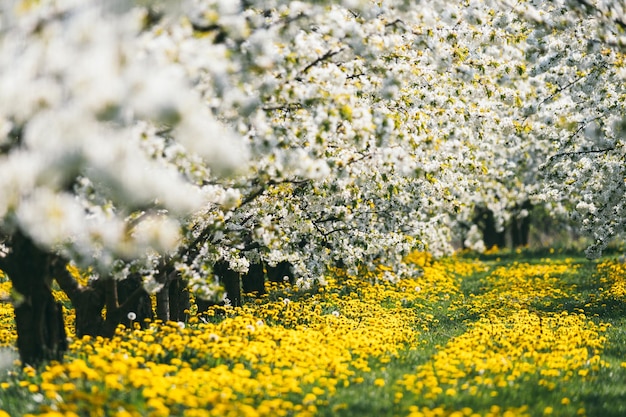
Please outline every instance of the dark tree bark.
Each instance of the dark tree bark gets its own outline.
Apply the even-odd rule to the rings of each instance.
[[[510,226],[511,234],[511,245],[513,249],[523,246],[522,241],[521,231],[520,229],[521,221],[514,217],[512,217]]]
[[[163,287],[156,295],[156,313],[157,319],[164,322],[169,321],[170,315],[169,281]]]
[[[19,295],[21,299],[16,301],[15,312],[15,318],[18,336],[17,345],[22,364],[35,366],[47,360],[61,360],[68,346],[63,317],[62,306],[54,300],[51,289],[51,281],[50,270],[52,256],[48,251],[41,249],[28,237],[19,231],[12,235],[8,242],[10,253],[0,262],[0,267],[8,275],[14,289]]]
[[[287,261],[281,261],[275,267],[267,266],[267,276],[269,281],[274,282],[288,282],[293,285],[294,281],[294,275],[292,271],[292,265]]]
[[[119,282],[111,278],[104,278],[102,283],[105,289],[105,297],[106,315],[103,328],[101,335],[105,337],[112,337],[115,333],[116,328],[121,324],[128,320],[128,313],[132,312],[136,313],[140,308],[138,308],[139,303],[142,298],[148,295],[141,285],[129,294],[124,294],[124,299],[120,298],[118,287]]]
[[[242,276],[242,291],[245,293],[256,293],[257,295],[261,295],[265,294],[265,275],[264,268],[263,264],[260,262],[251,264],[247,273]]]
[[[223,284],[226,292],[227,298],[229,299],[232,306],[241,306],[241,277],[239,273],[230,269],[228,262],[221,260],[214,265],[214,272]]]
[[[511,243],[513,249],[526,246],[529,244],[529,238],[530,230],[531,218],[530,214],[520,219],[513,217],[510,228],[511,228]],[[517,211],[526,210],[530,213],[532,208],[532,204],[527,200],[520,206],[518,206]]]
[[[163,273],[161,279],[164,287],[156,294],[156,311],[158,319],[164,322],[169,321],[186,321],[190,304],[189,294],[187,290],[187,282],[182,279],[177,271],[172,270],[168,273]]]
[[[529,244],[530,228],[531,223],[531,219],[530,215],[521,220],[520,223],[520,246],[528,246]]]
[[[133,305],[128,306],[129,311],[123,316],[120,323],[127,327],[131,327],[133,324],[128,317],[128,313],[132,311],[137,317],[132,321],[135,323],[139,323],[142,328],[146,328],[146,320],[152,320],[154,316],[152,309],[152,303],[149,294],[144,290],[141,278],[138,274],[132,274],[124,280],[116,282],[118,302],[123,304],[133,296],[137,298]],[[134,296],[135,292],[139,292],[136,296]]]
[[[214,265],[214,273],[225,288],[226,296],[230,302],[231,305],[236,307],[241,305],[241,275],[238,273],[230,269],[228,262],[221,260]],[[219,305],[224,305],[224,302],[217,302],[208,300],[196,299],[196,303],[199,313],[206,312],[211,307]]]
[[[532,203],[528,200],[522,205],[522,209],[528,210],[528,215],[521,219],[519,227],[520,227],[520,242],[521,246],[528,246],[529,244],[530,229],[531,223],[531,211],[533,207]]]
[[[95,336],[103,336],[105,333],[105,320],[102,314],[105,303],[104,291],[100,288],[86,287],[79,293],[81,294],[72,300],[72,304],[75,310],[76,321],[75,322],[75,329],[77,337],[82,337],[86,335]]]
[[[188,312],[190,308],[190,299],[186,281],[181,278],[177,273],[176,278],[172,280],[169,286],[169,300],[170,320],[181,322],[186,322],[188,318]]]
[[[86,335],[111,337],[120,323],[128,327],[131,323],[128,317],[128,312],[133,312],[137,315],[135,321],[145,326],[144,318],[153,318],[151,301],[149,295],[142,287],[140,277],[131,275],[128,279],[119,282],[109,278],[102,278],[91,282],[85,286],[79,284],[66,269],[66,263],[59,259],[54,262],[53,275],[61,288],[69,298],[75,310],[76,316],[76,334],[78,338]],[[106,307],[106,313],[103,318],[104,307]]]
[[[486,208],[479,208],[475,217],[474,218],[474,222],[482,232],[484,245],[488,248],[495,246],[503,249],[506,245],[506,230],[498,231],[496,227],[494,212]]]
[[[57,257],[53,263],[52,273],[60,287],[70,299],[75,311],[75,329],[77,337],[82,337],[86,335],[96,336],[104,334],[105,321],[102,315],[102,311],[105,305],[105,294],[103,282],[99,280],[94,282],[87,286],[80,285],[71,275],[67,270],[65,261]]]

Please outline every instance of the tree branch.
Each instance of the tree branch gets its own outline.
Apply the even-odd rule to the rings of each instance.
[[[122,304],[117,308],[119,312],[123,315],[131,311],[131,308],[136,306],[138,301],[140,297],[146,295],[147,293],[143,286],[139,286],[138,288],[134,290],[126,300],[124,300]],[[107,314],[108,316],[108,309]]]
[[[248,204],[253,201],[265,192],[268,187],[275,184],[272,179],[265,184],[262,184],[258,189],[254,191],[245,198],[240,205],[241,206],[247,205]]]
[[[579,77],[563,86],[559,86],[556,91],[551,94],[547,97],[542,100],[538,105],[538,107],[540,107],[545,103],[548,101],[552,100],[555,96],[567,89],[571,87],[586,77],[591,74],[592,73]]]
[[[262,110],[267,111],[288,110],[296,110],[302,108],[302,104],[300,103],[286,103],[281,105],[282,104],[270,105],[261,107]]]
[[[330,230],[330,231],[323,233],[323,237],[325,238],[329,236],[334,233],[340,232],[344,232],[352,230],[353,230],[357,229],[353,227],[349,227],[345,226],[340,228]]]
[[[365,73],[357,73],[350,75],[345,78],[347,79],[352,79],[359,78],[366,75]]]
[[[74,305],[77,304],[77,301],[86,289],[70,274],[66,267],[67,263],[59,257],[53,255],[49,266],[51,275],[57,282],[60,287]]]
[[[548,162],[552,162],[554,160],[558,158],[566,157],[583,155],[588,154],[593,154],[606,153],[612,151],[616,149],[615,147],[608,147],[610,148],[598,149],[578,151],[564,152],[553,155],[549,158]]]
[[[587,0],[577,0],[581,5],[601,15],[603,14],[601,10],[598,7]],[[615,18],[611,21],[618,26],[623,30],[626,30],[626,23],[623,19],[617,18]]]
[[[327,51],[325,54],[319,57],[310,63],[306,66],[300,71],[300,75],[303,75],[307,73],[310,69],[319,64],[329,59],[338,54],[344,50],[344,48],[339,48],[341,49]],[[301,81],[301,77],[296,77],[296,80]]]
[[[601,64],[588,73],[577,78],[571,81],[563,86],[558,86],[557,90],[548,96],[538,103],[535,111],[529,114],[523,119],[522,123],[524,123],[531,115],[536,114],[541,106],[555,97],[560,93],[570,88],[579,82],[588,77],[596,73],[602,69],[606,69],[606,64]]]
[[[297,15],[293,16],[288,16],[282,19],[277,20],[266,24],[261,27],[264,29],[268,29],[275,26],[286,26],[300,19],[308,17],[308,15],[303,12],[299,12]]]
[[[580,123],[580,125],[570,136],[565,144],[567,146],[571,144],[576,136],[590,123],[600,119],[604,116],[601,115],[584,121]]]

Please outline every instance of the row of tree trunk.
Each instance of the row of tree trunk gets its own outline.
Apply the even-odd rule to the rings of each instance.
[[[134,274],[122,281],[103,279],[91,281],[86,285],[80,285],[68,271],[66,260],[57,255],[41,249],[28,237],[18,231],[6,242],[11,249],[9,254],[0,260],[0,267],[10,278],[14,291],[14,306],[16,326],[18,335],[17,345],[22,364],[35,366],[50,360],[61,360],[68,347],[62,305],[54,299],[51,283],[55,280],[71,301],[76,317],[75,327],[77,338],[86,335],[111,337],[119,325],[132,326],[133,322],[145,325],[147,319],[153,320],[154,316],[150,295],[144,290],[140,276]],[[229,268],[226,262],[221,261],[215,265],[214,272],[224,285],[228,298],[233,306],[241,306],[243,293],[256,293],[260,295],[265,293],[265,280],[281,281],[286,277],[293,282],[293,276],[290,265],[285,261],[272,268],[259,263],[251,265],[249,272],[243,276]],[[156,294],[156,318],[165,321],[186,321],[191,304],[186,282],[174,271],[163,272],[162,282],[164,287]],[[216,303],[196,299],[200,313]]]
[[[507,234],[510,238],[510,245],[512,249],[528,246],[529,240],[531,222],[531,218],[530,214],[521,218],[514,216],[506,227],[501,229],[497,228],[496,220],[493,211],[484,207],[478,207],[476,211],[473,221],[478,227],[482,234],[485,247],[490,248],[496,246],[500,248],[507,248]],[[519,207],[517,211],[526,210],[530,212],[532,208],[530,201],[526,201]]]
[[[0,260],[0,268],[10,277],[15,294],[15,318],[18,336],[18,350],[23,364],[36,365],[47,360],[60,360],[68,346],[63,316],[63,306],[54,299],[51,286],[54,279],[67,295],[75,309],[77,337],[88,335],[111,337],[119,325],[131,326],[133,321],[144,325],[147,319],[154,319],[151,298],[143,288],[140,275],[133,275],[122,281],[107,279],[94,280],[87,285],[80,285],[66,269],[67,261],[56,254],[40,249],[31,239],[20,232],[15,232],[7,243],[11,249],[10,253]],[[261,263],[251,265],[248,273],[242,275],[230,269],[227,262],[221,261],[214,266],[214,271],[224,286],[231,305],[240,307],[243,293],[265,294],[265,279],[279,282],[286,278],[293,283],[294,277],[289,263],[282,262],[272,268]],[[164,286],[156,296],[156,318],[165,321],[185,321],[190,307],[190,297],[187,291],[187,283],[173,270],[164,270],[160,279]],[[474,222],[480,227],[486,247],[506,247],[507,229],[498,230],[493,212],[485,208],[477,210]],[[512,247],[527,246],[529,237],[530,215],[518,220],[514,218],[508,226]],[[200,313],[216,303],[202,300],[196,300]],[[531,210],[528,201],[521,209]],[[135,315],[132,320],[128,317],[131,312]]]
[[[11,279],[14,296],[14,309],[15,319],[18,336],[17,344],[21,359],[23,364],[37,364],[44,360],[60,360],[68,346],[64,323],[62,306],[54,298],[51,290],[52,276],[51,272],[54,266],[54,258],[48,253],[41,250],[26,236],[18,232],[11,236],[10,247],[12,252],[0,260],[0,267]]]
[[[67,261],[58,255],[41,249],[28,237],[18,231],[12,235],[7,243],[11,249],[10,253],[0,260],[0,268],[10,277],[15,294],[15,318],[18,336],[18,350],[23,364],[36,365],[47,360],[60,360],[68,347],[63,315],[63,306],[54,299],[51,286],[54,279],[67,295],[76,311],[76,336],[90,335],[111,337],[119,325],[131,326],[133,321],[143,326],[147,319],[154,319],[151,298],[143,288],[140,275],[133,275],[122,281],[107,279],[94,280],[87,285],[80,285],[66,269]],[[251,265],[248,273],[241,275],[229,268],[227,262],[221,261],[214,266],[214,271],[224,286],[231,305],[240,307],[243,293],[265,294],[265,280],[282,281],[286,278],[293,283],[294,279],[290,263],[282,262],[273,268],[260,263]],[[190,307],[190,297],[187,291],[187,283],[178,276],[175,271],[164,269],[160,280],[164,285],[156,297],[156,318],[165,321],[185,321]],[[492,210],[484,208],[477,211],[474,221],[480,228],[486,247],[505,247],[507,230],[513,247],[528,246],[530,223],[530,216],[512,220],[507,229],[498,230]],[[216,303],[202,300],[196,300],[200,313]],[[528,201],[520,209],[530,210],[531,206]],[[131,312],[135,315],[132,322],[129,317]]]

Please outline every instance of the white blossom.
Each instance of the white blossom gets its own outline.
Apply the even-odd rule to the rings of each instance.
[[[597,254],[626,224],[624,171],[623,68],[613,9],[600,5],[594,20],[571,3],[477,1],[457,3],[432,0],[416,3],[390,0],[373,7],[366,1],[318,2],[259,1],[253,9],[238,1],[198,0],[146,27],[145,13],[120,3],[102,8],[72,1],[43,2],[18,16],[3,17],[0,45],[0,212],[3,231],[21,230],[42,245],[106,270],[118,280],[128,276],[132,267],[141,270],[145,287],[158,292],[160,256],[173,256],[176,267],[197,297],[221,301],[225,292],[214,278],[213,264],[222,259],[236,272],[245,273],[252,263],[290,263],[298,289],[307,290],[316,282],[323,285],[328,268],[341,263],[351,274],[385,265],[393,269],[382,278],[394,280],[412,272],[402,266],[403,256],[418,248],[440,256],[453,250],[453,242],[480,251],[487,249],[475,213],[488,209],[498,231],[534,214],[527,204],[563,220],[570,212],[594,241],[590,253]],[[194,24],[221,28],[196,36]],[[164,9],[169,14],[178,2],[166,2]],[[584,33],[598,38],[592,43]]]

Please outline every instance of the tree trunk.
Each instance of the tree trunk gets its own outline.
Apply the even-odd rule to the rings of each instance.
[[[17,342],[20,358],[23,364],[35,366],[47,360],[61,360],[68,346],[61,305],[55,301],[51,291],[50,262],[53,255],[37,247],[31,239],[19,231],[12,235],[9,242],[10,252],[2,261],[1,268],[8,274],[14,289],[19,295],[20,299],[16,301],[15,316],[18,338]]]
[[[267,266],[267,272],[268,280],[273,282],[277,282],[284,283],[288,282],[293,285],[294,281],[294,275],[292,271],[292,265],[287,261],[281,261],[274,267]]]
[[[483,241],[486,248],[491,248],[496,245],[500,248],[504,248],[506,245],[506,235],[505,231],[498,231],[496,227],[495,217],[492,211],[486,208],[480,208],[474,219],[475,225],[476,223],[483,235]]]
[[[520,247],[528,246],[529,242],[530,224],[531,222],[530,211],[532,208],[532,204],[527,199],[517,211],[526,210],[530,213],[528,215],[520,219],[514,216],[511,223],[511,227],[512,245],[513,249]]]
[[[146,320],[152,320],[154,316],[152,309],[152,302],[149,294],[143,287],[142,277],[138,274],[132,274],[125,279],[117,282],[117,290],[118,302],[122,305],[124,310],[119,324],[122,324],[129,329],[135,323],[139,323],[142,329],[146,327]],[[135,318],[132,322],[128,317],[129,312],[135,313]],[[132,297],[136,297],[135,301],[127,303]]]
[[[163,322],[170,321],[177,321],[184,322],[187,320],[188,312],[191,306],[189,294],[187,287],[187,282],[181,278],[179,273],[174,269],[167,272],[163,272],[159,281],[163,283],[163,287],[156,295],[156,310],[157,318]]]
[[[241,306],[241,278],[240,274],[230,269],[227,261],[218,261],[214,267],[214,272],[223,284],[226,292],[227,297],[232,306]]]
[[[170,321],[170,296],[169,287],[170,283],[166,282],[159,292],[156,293],[156,313],[157,319],[161,320],[164,322]]]
[[[169,291],[169,302],[170,320],[180,322],[186,322],[188,318],[188,312],[190,308],[190,302],[189,293],[187,289],[187,282],[180,278],[179,274],[176,274],[176,277],[170,282]]]
[[[247,273],[242,276],[242,289],[244,293],[256,293],[257,295],[261,295],[265,294],[265,276],[263,264],[260,262],[251,264]]]
[[[95,288],[87,287],[82,293],[80,297],[72,301],[73,306],[75,310],[76,321],[75,322],[76,336],[80,338],[86,335],[93,336],[103,336],[105,333],[105,320],[102,315],[105,302],[103,292]]]
[[[70,300],[75,311],[75,326],[76,336],[80,338],[86,335],[95,336],[102,336],[105,332],[105,320],[103,316],[103,309],[105,305],[105,287],[103,279],[91,282],[86,286],[80,285],[72,275],[67,271],[67,261],[59,257],[55,257],[51,265],[52,275]]]
[[[512,217],[510,225],[511,235],[511,243],[512,249],[514,249],[523,246],[522,242],[522,238],[520,232],[520,226],[521,220],[519,220],[515,217]]]
[[[529,240],[531,221],[531,211],[533,207],[531,202],[528,200],[523,203],[522,208],[528,211],[530,213],[525,217],[521,219],[520,226],[520,242],[522,246],[529,246]]]
[[[127,314],[133,312],[136,316],[134,321],[139,322],[142,326],[146,326],[145,319],[153,319],[152,307],[150,297],[143,288],[140,277],[132,275],[122,281],[117,281],[110,278],[102,278],[91,282],[86,286],[80,285],[66,269],[66,263],[58,257],[53,264],[53,275],[61,288],[69,298],[75,310],[76,316],[76,334],[78,338],[87,335],[109,337],[113,336],[118,325],[122,324],[128,327],[132,324]],[[106,317],[102,316],[106,305]]]
[[[232,306],[241,306],[241,275],[238,273],[230,269],[228,262],[221,260],[214,265],[213,271],[224,287],[226,294],[226,296]],[[223,301],[218,302],[211,300],[204,300],[196,297],[196,304],[198,309],[198,313],[204,313],[210,308],[217,306],[223,306],[227,303]],[[225,309],[221,308],[214,310],[220,314],[225,312]]]

